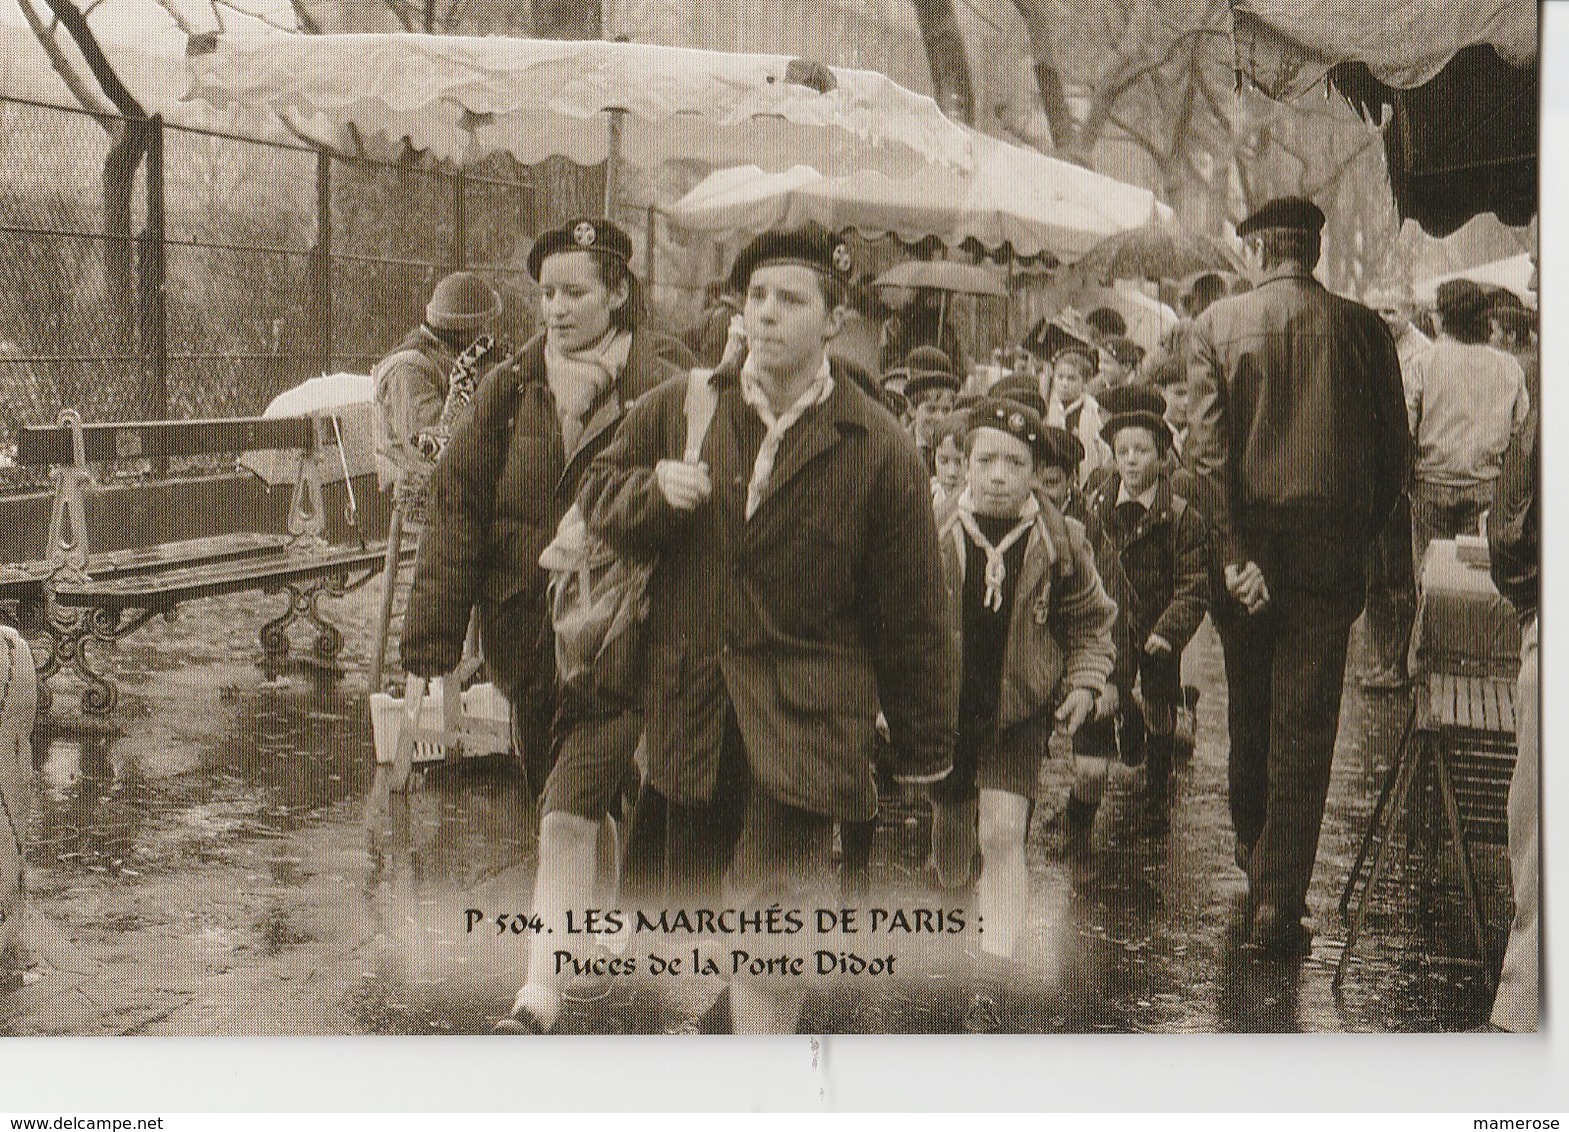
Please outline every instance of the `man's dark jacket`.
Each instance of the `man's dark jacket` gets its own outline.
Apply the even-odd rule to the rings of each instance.
[[[1199,499],[1229,564],[1259,559],[1259,552],[1248,545],[1250,533],[1298,532],[1357,553],[1380,531],[1408,480],[1412,451],[1396,347],[1384,322],[1369,308],[1330,293],[1308,273],[1290,265],[1267,274],[1254,291],[1216,302],[1197,319],[1188,338],[1187,373],[1193,396],[1187,450],[1202,487]]]
[[[878,706],[887,718],[899,774],[936,776],[950,767],[956,708],[956,662],[945,620],[945,593],[927,477],[908,435],[835,364],[833,392],[786,432],[761,503],[751,520],[743,518],[755,444],[743,444],[742,429],[761,430],[733,375],[716,376],[717,405],[703,450],[715,494],[690,515],[670,508],[657,484],[654,466],[660,458],[679,458],[684,445],[684,380],[668,383],[635,406],[613,441],[585,473],[580,499],[590,527],[624,555],[659,555],[650,590],[645,718],[649,783],[674,802],[697,806],[712,801],[727,700],[733,707],[755,782],[782,802],[841,820],[864,820],[877,810],[871,758]]]

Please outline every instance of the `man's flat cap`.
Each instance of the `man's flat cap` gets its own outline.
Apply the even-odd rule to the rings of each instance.
[[[1238,237],[1244,237],[1256,232],[1269,229],[1288,229],[1319,233],[1326,222],[1325,214],[1318,206],[1308,199],[1298,196],[1288,196],[1271,199],[1237,226]]]

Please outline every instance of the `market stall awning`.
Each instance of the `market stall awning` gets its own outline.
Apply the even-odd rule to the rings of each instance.
[[[1536,268],[1529,252],[1467,268],[1430,277],[1415,284],[1413,289],[1415,298],[1429,305],[1435,301],[1437,289],[1442,283],[1456,279],[1468,279],[1488,287],[1507,289],[1529,304],[1535,305],[1536,294],[1533,284]]]
[[[970,135],[944,116],[933,99],[909,91],[878,72],[835,67],[781,55],[748,55],[620,42],[455,37],[417,34],[347,35],[283,35],[260,37],[192,37],[189,62],[192,100],[297,121],[308,136],[347,136],[350,128],[406,142],[433,157],[461,163],[504,151],[526,165],[559,155],[583,165],[599,164],[611,156],[648,168],[676,158],[728,165],[746,162],[777,170],[802,162],[837,172],[871,169],[902,178],[936,167],[969,167]]]
[[[1007,244],[1021,258],[1047,253],[1061,260],[1073,260],[1107,236],[1142,225],[1154,217],[1169,219],[1172,212],[1147,190],[985,135],[973,134],[974,168],[968,175],[940,170],[916,179],[894,180],[871,171],[830,178],[805,165],[774,173],[748,167],[718,170],[667,210],[671,220],[690,230],[712,232],[751,232],[812,220],[838,231],[852,229],[873,240],[890,234],[909,244],[934,236],[953,249],[972,239],[993,253]]]
[[[1449,234],[1480,212],[1494,212],[1505,224],[1527,224],[1537,208],[1538,20],[1536,4],[1530,0],[1476,0],[1442,3],[1431,0],[1326,0],[1231,0],[1238,73],[1272,98],[1289,100],[1317,87],[1326,77],[1370,122],[1384,124],[1386,106],[1392,113],[1383,140],[1397,210],[1437,237]]]

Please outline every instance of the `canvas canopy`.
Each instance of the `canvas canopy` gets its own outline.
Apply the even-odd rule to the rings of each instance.
[[[1150,191],[985,135],[972,134],[976,165],[969,174],[940,170],[916,179],[894,180],[871,171],[830,177],[802,164],[774,174],[752,167],[722,169],[709,176],[667,211],[673,221],[691,230],[710,232],[752,232],[814,220],[836,231],[851,229],[870,239],[891,235],[909,244],[934,236],[951,248],[973,239],[992,252],[1008,244],[1019,257],[1031,257],[1047,253],[1062,261],[1076,258],[1104,237],[1143,224],[1153,216],[1168,220],[1172,214]]]
[[[399,34],[365,35],[281,35],[261,37],[198,37],[191,40],[189,97],[217,107],[297,120],[311,137],[329,129],[346,138],[350,127],[408,143],[436,158],[462,163],[504,151],[526,165],[559,155],[589,166],[612,156],[649,168],[677,158],[727,165],[744,162],[780,170],[801,161],[838,173],[870,168],[892,176],[910,176],[933,166],[967,168],[971,161],[969,134],[944,116],[933,99],[913,93],[877,72],[834,67],[781,55],[746,55],[621,42],[589,42]]]

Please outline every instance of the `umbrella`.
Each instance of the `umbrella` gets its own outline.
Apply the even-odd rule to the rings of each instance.
[[[613,157],[651,168],[679,158],[726,166],[744,161],[779,170],[803,162],[835,172],[866,168],[908,177],[934,165],[967,168],[973,161],[968,133],[945,117],[933,99],[909,91],[878,72],[832,67],[782,55],[748,55],[620,42],[457,37],[414,34],[217,36],[192,41],[190,98],[246,115],[290,121],[310,136],[338,144],[355,129],[406,142],[433,157],[463,163],[504,152],[527,165],[558,155],[587,166]]]
[[[875,279],[874,285],[919,288],[949,292],[1005,297],[1008,291],[992,271],[978,265],[947,261],[927,261],[914,260],[901,263],[883,273]]]
[[[1158,221],[1108,236],[1084,254],[1073,266],[1077,273],[1109,282],[1118,279],[1144,279],[1155,280],[1184,277],[1207,269],[1239,273],[1245,268],[1236,252],[1220,240],[1190,232],[1171,224]]]
[[[958,293],[1005,297],[1008,291],[990,270],[976,265],[942,260],[928,261],[912,260],[897,265],[876,278],[874,285],[936,290],[942,293],[937,332],[940,339],[944,325],[949,293]]]
[[[262,415],[268,418],[314,416],[325,421],[319,432],[329,449],[320,464],[323,483],[373,473],[376,430],[378,424],[374,380],[366,375],[340,373],[312,378],[280,394],[269,403]],[[275,451],[247,452],[240,457],[240,466],[255,473],[270,485],[293,484],[298,473],[298,453]]]
[[[973,239],[992,252],[1009,245],[1017,257],[1032,257],[1047,253],[1059,259],[1074,259],[1107,235],[1143,224],[1152,214],[1169,219],[1171,209],[1156,203],[1150,191],[985,135],[971,133],[976,165],[968,174],[939,169],[919,178],[894,180],[872,171],[830,177],[804,165],[771,174],[754,166],[716,171],[666,211],[671,220],[690,230],[710,232],[757,231],[815,221],[837,232],[852,228],[869,240],[891,235],[909,244],[934,236],[953,249]]]

